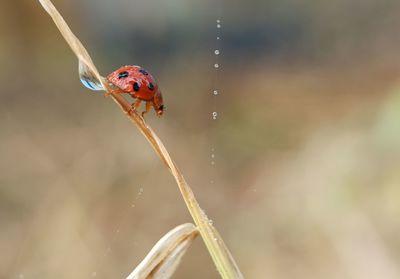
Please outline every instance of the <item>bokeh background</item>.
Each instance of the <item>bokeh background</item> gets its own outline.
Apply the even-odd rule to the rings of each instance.
[[[158,119],[151,113],[146,117],[181,168],[199,201],[226,241],[246,278],[309,278],[400,279],[400,54],[400,2],[396,0],[341,0],[327,1],[305,0],[212,1],[154,0],[56,0],[55,4],[89,51],[101,72],[107,74],[125,64],[140,64],[156,76],[164,94],[167,110],[164,118]],[[9,1],[1,0],[0,21],[0,278],[125,278],[163,234],[176,225],[191,221],[174,181],[140,133],[131,124],[112,101],[83,87],[78,80],[76,59],[48,16],[36,0]],[[200,237],[187,253],[174,278],[219,278]],[[216,19],[222,20],[218,76],[215,69]],[[211,93],[216,87],[220,90],[216,104]],[[217,122],[210,117],[215,104],[218,115]],[[215,166],[211,165],[211,148],[215,148]]]

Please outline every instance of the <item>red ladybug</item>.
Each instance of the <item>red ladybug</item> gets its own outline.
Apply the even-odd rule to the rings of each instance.
[[[142,112],[142,116],[149,111],[152,105],[158,116],[162,115],[164,110],[163,99],[159,88],[152,75],[145,70],[139,66],[132,66],[128,65],[122,67],[108,75],[106,79],[117,88],[119,88],[112,93],[121,94],[126,93],[133,97],[133,98],[137,99],[132,105],[133,109],[137,110],[143,100],[146,102],[146,109]]]

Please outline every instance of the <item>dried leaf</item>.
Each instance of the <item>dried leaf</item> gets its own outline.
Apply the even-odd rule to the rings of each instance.
[[[159,240],[144,259],[126,279],[142,279],[146,278],[159,279],[165,279],[170,278],[178,266],[182,257],[185,253],[190,245],[197,236],[198,232],[195,226],[191,223],[187,223],[179,226],[170,231]]]

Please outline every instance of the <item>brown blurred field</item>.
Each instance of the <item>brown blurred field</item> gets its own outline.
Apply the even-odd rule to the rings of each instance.
[[[147,116],[148,122],[159,135],[191,185],[200,203],[220,231],[246,278],[303,278],[400,279],[400,53],[400,2],[394,0],[276,1],[221,1],[222,40],[218,80],[214,76],[215,20],[219,17],[213,1],[198,2],[141,0],[123,1],[53,1],[55,4],[87,47],[101,72],[106,74],[125,64],[141,64],[156,76],[164,94],[167,110],[164,118],[158,119],[152,114]],[[36,1],[1,1],[0,18],[0,99],[0,278],[125,278],[164,233],[178,224],[191,221],[174,181],[145,140],[110,100],[83,87],[78,80],[77,61],[49,18]],[[202,242],[199,238],[188,252],[174,278],[220,278]],[[211,120],[212,90],[216,85],[221,91],[216,108],[220,117],[216,123]],[[212,146],[216,149],[216,165],[212,168],[210,155]]]

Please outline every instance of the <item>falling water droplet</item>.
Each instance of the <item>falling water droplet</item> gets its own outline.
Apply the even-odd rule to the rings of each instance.
[[[217,112],[213,112],[212,114],[213,120],[216,120],[217,118],[217,114],[218,116]]]
[[[214,95],[218,95],[218,90],[214,90],[213,93]]]
[[[219,55],[220,53],[221,52],[217,49],[214,51],[215,55]]]
[[[218,40],[220,40],[220,37],[218,36],[215,38]]]
[[[214,66],[214,68],[217,68],[215,69],[219,68],[219,64],[217,63],[215,63]]]
[[[217,24],[217,28],[221,28],[221,24]]]
[[[215,154],[211,154],[211,158],[215,158]]]
[[[216,22],[219,23],[221,22],[220,19],[217,19]]]

